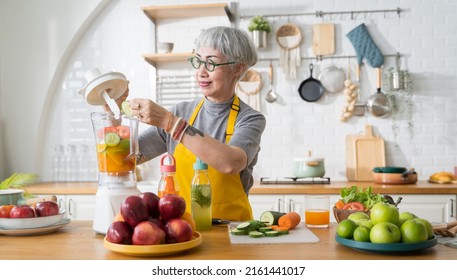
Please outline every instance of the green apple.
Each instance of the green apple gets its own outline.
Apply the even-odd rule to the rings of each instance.
[[[358,226],[362,226],[366,227],[370,229],[373,227],[373,224],[371,220],[369,219],[361,219],[356,222]]]
[[[348,219],[345,219],[338,224],[337,228],[337,232],[338,236],[345,238],[350,239],[353,237],[354,230],[357,228],[357,224],[352,220]]]
[[[401,212],[399,215],[399,225],[402,225],[406,220],[410,220],[415,218],[419,218],[414,214],[406,211],[407,212]]]
[[[348,219],[350,219],[356,222],[356,224],[358,220],[363,219],[370,219],[369,215],[367,213],[363,212],[353,212],[355,213],[351,213],[348,217]]]
[[[379,222],[381,223],[374,224],[373,228],[370,231],[370,241],[373,243],[397,243],[401,241],[402,237],[401,232],[397,225],[390,222]]]
[[[370,218],[373,224],[375,225],[382,222],[389,222],[394,224],[397,225],[399,224],[399,211],[395,205],[390,204],[382,202],[377,202],[372,208],[370,214]]]
[[[354,231],[353,236],[354,240],[360,242],[370,242],[370,229],[364,226],[358,226]]]
[[[415,218],[416,221],[423,223],[427,230],[428,235],[428,239],[430,239],[434,237],[434,232],[433,227],[429,221],[425,219],[421,218]]]
[[[416,219],[411,219],[413,220],[408,220],[403,223],[400,228],[402,240],[403,243],[412,243],[423,242],[427,240],[428,238],[428,234],[427,230],[425,226],[422,222],[417,221]]]

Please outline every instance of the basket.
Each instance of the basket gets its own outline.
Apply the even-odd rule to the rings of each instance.
[[[333,207],[333,213],[336,221],[339,223],[344,220],[347,219],[350,214],[358,212],[364,212],[369,215],[370,215],[370,211],[352,210],[338,209],[335,207]]]
[[[289,23],[282,25],[277,31],[275,35],[276,35],[276,40],[280,47],[287,50],[293,49],[299,46],[302,40],[302,34],[298,26],[294,24],[290,23]]]

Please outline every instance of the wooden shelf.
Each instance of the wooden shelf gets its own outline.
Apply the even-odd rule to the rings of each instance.
[[[146,61],[153,65],[155,65],[159,63],[168,62],[182,62],[186,61],[187,58],[191,57],[193,53],[191,52],[188,52],[184,53],[172,53],[160,54],[162,53],[154,54],[147,54],[143,55]]]
[[[207,4],[194,4],[182,5],[160,6],[148,6],[142,8],[145,14],[154,22],[159,19],[187,18],[201,17],[218,16],[227,16],[230,22],[233,22],[233,17],[231,12],[227,4],[223,3],[209,3]]]

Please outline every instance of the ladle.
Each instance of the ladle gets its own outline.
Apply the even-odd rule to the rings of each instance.
[[[271,103],[276,101],[277,99],[277,95],[274,91],[273,80],[273,67],[271,61],[269,67],[269,72],[270,86],[269,90],[267,93],[265,99],[266,97],[267,102]]]

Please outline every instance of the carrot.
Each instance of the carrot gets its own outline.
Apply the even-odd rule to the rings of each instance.
[[[335,208],[340,209],[342,209],[345,204],[344,203],[341,199],[339,200],[335,203]]]
[[[300,224],[301,218],[299,214],[295,212],[289,212],[279,218],[278,223],[279,227],[284,227],[289,229],[289,230],[294,228]]]

